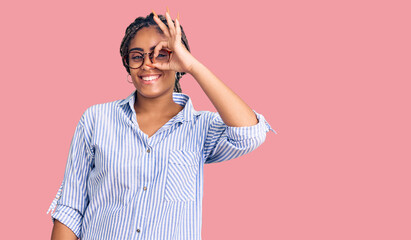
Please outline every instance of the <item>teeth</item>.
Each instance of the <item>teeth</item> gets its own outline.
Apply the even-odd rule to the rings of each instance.
[[[159,78],[159,75],[155,75],[157,76],[151,76],[143,77],[141,78],[145,81],[151,81],[156,79]]]

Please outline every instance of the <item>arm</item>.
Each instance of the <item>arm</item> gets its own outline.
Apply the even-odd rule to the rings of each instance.
[[[195,60],[189,73],[194,77],[217,110],[222,119],[226,125],[234,127],[252,126],[258,123],[256,116],[252,109],[236,94],[226,85],[219,79],[206,67],[201,63],[199,61]]]
[[[89,202],[87,191],[87,179],[93,163],[93,155],[90,144],[91,140],[91,134],[88,127],[86,127],[86,122],[90,121],[91,108],[88,108],[82,116],[75,130],[71,143],[63,181],[57,194],[50,207],[48,212],[52,212],[51,216],[54,224],[52,235],[52,239],[60,239],[60,236],[65,236],[70,232],[80,239],[83,219],[84,214]]]
[[[76,235],[66,226],[57,220],[55,220],[54,223],[53,229],[52,231],[51,240],[76,240],[78,239]]]

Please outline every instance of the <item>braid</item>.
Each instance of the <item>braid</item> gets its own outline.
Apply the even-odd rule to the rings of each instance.
[[[155,14],[151,13],[144,18],[140,17],[136,18],[134,22],[129,25],[126,30],[120,48],[120,54],[122,58],[123,64],[129,74],[130,74],[130,70],[126,64],[128,60],[126,57],[128,53],[130,41],[134,38],[137,32],[142,28],[146,27],[155,26],[159,32],[159,33],[163,34],[163,32],[156,22],[155,22],[153,18]],[[176,72],[175,81],[174,92],[182,92],[179,82],[182,76],[186,74],[185,72]],[[187,39],[182,26],[180,25],[181,29],[182,43],[190,53],[190,50]],[[162,15],[158,15],[161,21],[168,27],[167,19]]]

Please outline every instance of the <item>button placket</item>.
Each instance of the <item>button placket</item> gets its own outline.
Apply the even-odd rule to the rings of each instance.
[[[147,154],[144,158],[146,160],[147,160],[153,157],[150,153],[152,153],[152,145],[151,147],[147,141],[145,145],[146,146],[146,150],[145,150]],[[143,198],[147,197],[147,193],[145,193],[147,190],[147,186],[143,186],[143,188],[142,188],[144,193],[142,194],[142,198]],[[142,234],[141,226],[137,228],[136,231],[137,234]],[[138,219],[137,222],[141,221],[145,218],[144,216],[140,216],[142,219]],[[140,184],[148,184],[143,182]]]

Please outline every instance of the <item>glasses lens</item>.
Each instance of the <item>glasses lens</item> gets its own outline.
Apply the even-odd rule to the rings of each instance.
[[[161,51],[160,49],[158,56],[156,58],[156,62],[164,63],[169,61],[170,54],[169,53],[169,52],[163,49]]]
[[[144,60],[144,54],[140,52],[136,51],[131,51],[128,55],[128,63],[126,62],[129,68],[138,68],[143,64]],[[157,62],[164,63],[168,62],[170,57],[170,53],[166,50],[162,49],[161,51],[160,49],[158,56],[157,56],[155,61]],[[149,54],[151,61],[155,52],[151,52],[150,55]]]
[[[128,64],[129,67],[133,68],[137,68],[141,66],[144,60],[144,57],[142,53],[140,52],[133,51],[129,53]]]

